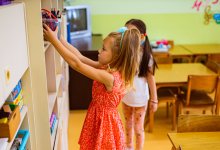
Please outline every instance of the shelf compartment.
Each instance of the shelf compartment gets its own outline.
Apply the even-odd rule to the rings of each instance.
[[[17,133],[20,128],[23,121],[26,115],[28,110],[27,106],[23,105],[22,109],[21,110],[20,115],[21,119],[20,117],[20,122],[16,132]],[[16,134],[15,134],[12,140],[10,140],[12,141],[8,143],[7,150],[11,150],[10,149],[16,136]]]
[[[53,149],[55,141],[57,133],[57,130],[59,121],[57,118],[57,121],[56,121],[54,129],[51,136],[51,146]]]
[[[57,133],[54,145],[54,150],[61,150],[62,148],[62,142],[63,144],[62,139],[62,122],[63,121],[59,120],[57,131]]]
[[[45,53],[51,44],[50,42],[46,41],[44,41],[44,45]]]
[[[55,64],[55,56],[54,47],[51,45],[50,45],[45,53],[46,70],[47,80],[47,84],[48,92],[56,92],[56,79]]]
[[[49,11],[52,7],[52,5],[51,0],[41,0],[41,8],[48,9]]]
[[[5,101],[3,98],[3,86],[0,86],[0,109],[2,107]],[[0,77],[0,85],[3,85],[2,80]],[[1,75],[0,74],[0,76],[1,76]]]
[[[58,89],[57,94],[57,96],[58,98],[63,96],[63,88],[64,78],[62,74],[61,76]]]
[[[60,74],[62,71],[62,60],[60,55],[56,50],[55,53],[55,63],[56,61],[55,65],[56,69],[56,74]]]
[[[59,9],[58,4],[58,0],[52,0],[52,8],[55,8],[57,11]]]
[[[49,116],[51,116],[55,105],[56,104],[57,94],[56,92],[50,92],[48,95],[48,102],[49,112]]]
[[[62,82],[63,90],[66,90],[64,91],[68,90],[69,75],[68,70],[68,66],[65,62],[62,66],[62,71],[63,77],[61,81]]]

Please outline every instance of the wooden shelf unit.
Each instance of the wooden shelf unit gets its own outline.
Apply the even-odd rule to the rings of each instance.
[[[21,120],[19,129],[28,129],[30,132],[30,137],[27,144],[27,148],[30,150],[37,150],[41,149],[50,150],[68,150],[68,118],[69,114],[68,85],[69,79],[68,66],[67,64],[56,51],[52,44],[47,41],[44,41],[41,13],[41,8],[45,8],[49,10],[52,8],[63,10],[63,0],[43,0],[39,1],[31,0],[16,0],[11,4],[0,7],[0,18],[2,21],[6,20],[11,24],[5,29],[6,25],[0,25],[0,29],[1,33],[0,38],[1,41],[0,50],[0,108],[9,94],[20,79],[22,80],[22,85],[25,108],[26,112]],[[50,130],[50,118],[52,113],[56,114],[58,120],[52,134]],[[63,14],[61,21],[61,32],[66,38],[66,23],[65,14]],[[5,80],[6,72],[11,71],[11,78],[14,80],[8,81]],[[19,16],[13,7],[16,7],[19,6],[19,12],[24,15]],[[15,17],[9,21],[7,16],[9,13],[17,17]],[[14,26],[21,24],[23,31]],[[25,52],[18,52],[22,49],[19,46],[25,47]],[[13,27],[15,32],[15,33],[10,31]],[[5,85],[10,84],[10,89]],[[5,52],[1,50],[6,48]],[[5,8],[9,8],[9,10],[5,10]],[[13,57],[9,56],[13,53]],[[7,149],[9,149],[11,142]],[[6,51],[8,49],[12,51]]]

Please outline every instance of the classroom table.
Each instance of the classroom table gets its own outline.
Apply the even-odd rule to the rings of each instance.
[[[174,45],[169,51],[169,53],[172,57],[173,59],[180,58],[180,59],[185,58],[189,60],[189,62],[192,62],[193,54],[182,46],[180,45]]]
[[[184,133],[168,133],[168,136],[173,146],[172,150],[220,150],[220,132],[186,132]]]
[[[181,46],[193,54],[194,58],[194,62],[196,62],[198,58],[202,56],[206,56],[206,57],[211,54],[220,54],[220,44],[186,44]]]
[[[217,74],[211,70],[204,65],[200,63],[174,63],[172,64],[159,64],[158,67],[155,72],[155,76],[156,84],[157,88],[162,87],[166,87],[171,86],[169,87],[176,86],[182,86],[187,84],[188,76],[189,75],[204,75]]]
[[[188,79],[188,75],[208,75],[217,74],[211,70],[204,65],[200,63],[174,63],[172,64],[160,64],[159,63],[158,68],[155,72],[155,77],[156,85],[157,89],[161,87],[177,87],[187,85]],[[149,127],[148,131],[151,132],[153,131],[154,115],[154,113],[150,111],[149,112]]]

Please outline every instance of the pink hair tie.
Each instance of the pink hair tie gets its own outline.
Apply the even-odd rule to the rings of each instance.
[[[147,35],[147,33],[142,34],[146,37]]]

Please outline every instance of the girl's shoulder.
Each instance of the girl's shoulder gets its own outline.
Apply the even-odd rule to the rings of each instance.
[[[115,71],[110,73],[113,75],[114,79],[114,87],[123,87],[124,85],[124,80],[123,82],[121,74],[119,71]]]
[[[122,74],[118,71],[114,71],[110,72],[114,77],[115,78],[120,79],[118,80],[122,80],[121,75]]]

